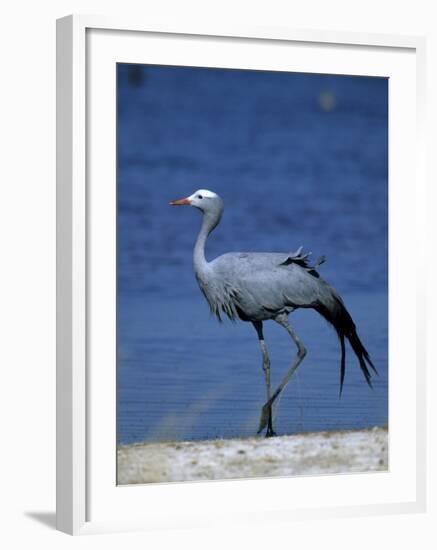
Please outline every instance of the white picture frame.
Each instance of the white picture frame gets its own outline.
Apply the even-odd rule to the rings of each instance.
[[[102,493],[95,501],[118,499],[124,508],[130,499],[128,491],[136,491],[134,500],[138,503],[139,492],[143,490],[142,503],[153,497],[154,516],[144,510],[138,513],[121,515],[116,506],[90,516],[91,488],[96,470],[93,462],[98,453],[92,451],[99,420],[99,414],[90,414],[96,397],[96,383],[90,384],[95,340],[99,337],[91,328],[90,308],[94,313],[98,302],[91,308],[93,287],[90,267],[96,247],[90,244],[90,230],[98,207],[112,224],[115,216],[111,201],[97,202],[89,183],[92,173],[87,126],[93,104],[89,94],[90,73],[95,67],[88,57],[90,45],[98,51],[99,45],[89,39],[94,31],[105,32],[114,46],[113,56],[119,56],[113,33],[130,34],[132,40],[141,40],[141,36],[152,35],[160,44],[182,36],[191,40],[216,39],[216,49],[225,41],[232,48],[232,42],[243,41],[250,51],[251,44],[262,44],[274,49],[276,45],[305,44],[320,48],[355,49],[361,52],[391,52],[414,57],[414,103],[408,105],[414,115],[414,136],[398,147],[415,146],[416,155],[404,161],[409,163],[407,172],[415,181],[410,183],[416,206],[411,234],[402,239],[401,227],[391,243],[396,263],[402,259],[402,247],[414,246],[416,262],[410,275],[418,280],[426,265],[421,237],[424,231],[424,222],[419,214],[425,211],[426,202],[423,134],[424,112],[425,41],[422,37],[344,33],[277,28],[199,28],[193,23],[191,28],[156,26],[141,21],[91,16],[73,15],[57,21],[57,391],[57,529],[72,534],[132,529],[145,529],[160,526],[204,525],[214,521],[230,521],[230,514],[238,521],[262,517],[314,518],[335,516],[425,511],[426,493],[425,435],[426,429],[425,378],[425,289],[418,284],[414,302],[410,305],[416,318],[414,345],[402,352],[415,360],[416,370],[412,392],[415,410],[409,432],[415,444],[408,467],[411,482],[401,497],[390,490],[390,476],[395,476],[396,468],[387,473],[386,487],[382,477],[367,475],[366,484],[387,493],[378,502],[354,500],[349,504],[320,499],[320,506],[310,506],[302,500],[302,506],[281,500],[278,490],[291,480],[245,480],[237,482],[191,483],[155,486],[151,488],[116,488],[118,495]],[[353,476],[327,476],[315,480],[326,492],[337,491],[336,486],[353,483]],[[205,502],[212,491],[217,505],[206,517],[189,499]],[[401,222],[406,196],[397,201],[397,190],[391,187],[392,199],[397,202],[391,213]],[[313,490],[310,479],[292,480],[297,495]],[[236,486],[232,497],[239,507],[248,505],[240,515],[234,510],[226,511],[223,502],[229,502],[231,485]],[[274,508],[268,508],[254,496],[265,493],[277,495]],[[120,52],[123,61],[130,61],[133,42]],[[101,411],[115,395],[110,384]],[[408,278],[408,272],[393,291],[400,293]],[[111,472],[111,462],[116,456],[107,456],[108,463],[100,469]],[[178,497],[188,504],[178,515]],[[95,494],[109,478],[103,478],[93,489]],[[393,165],[390,174],[401,174],[402,170]],[[175,55],[171,50],[162,55],[169,60]],[[176,502],[173,510],[168,507],[169,498]],[[111,255],[100,260],[112,265]],[[112,433],[110,429],[105,436],[109,442]],[[114,158],[108,158],[108,164],[115,164]],[[406,392],[406,386],[399,385],[400,391]],[[341,54],[337,61],[341,73]],[[114,62],[108,53],[108,63]],[[112,129],[115,121],[107,123]],[[91,416],[94,428],[90,430]]]

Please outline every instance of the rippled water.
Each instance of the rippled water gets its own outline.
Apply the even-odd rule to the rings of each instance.
[[[255,434],[265,393],[264,380],[256,335],[251,324],[225,322],[221,325],[212,318],[192,272],[192,248],[200,223],[200,213],[191,208],[170,208],[169,200],[191,194],[196,188],[209,188],[220,194],[226,203],[222,222],[209,239],[207,253],[209,259],[228,251],[293,251],[300,245],[328,258],[320,273],[341,293],[380,374],[372,392],[366,385],[350,350],[343,398],[338,399],[339,351],[336,335],[314,311],[297,311],[289,317],[308,350],[305,361],[280,398],[275,420],[278,433],[362,427],[387,423],[387,80],[374,78],[124,65],[118,64],[118,318],[117,421],[119,442],[244,436]],[[279,383],[296,351],[285,330],[269,321],[264,329],[271,356],[273,383]]]

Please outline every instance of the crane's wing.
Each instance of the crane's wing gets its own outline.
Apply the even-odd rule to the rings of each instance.
[[[211,262],[207,285],[199,284],[209,303],[213,312],[220,318],[220,310],[232,319],[240,318],[254,320],[270,317],[284,311],[290,311],[297,307],[310,307],[316,303],[327,284],[320,278],[316,269],[324,260],[323,256],[312,266],[309,261],[309,253],[303,253],[301,247],[295,252],[290,254],[278,253],[250,253],[240,252],[224,254]]]

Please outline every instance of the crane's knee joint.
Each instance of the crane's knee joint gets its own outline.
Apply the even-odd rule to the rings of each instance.
[[[302,359],[307,355],[307,351],[305,347],[302,344],[300,347],[299,345],[298,356],[301,360]]]

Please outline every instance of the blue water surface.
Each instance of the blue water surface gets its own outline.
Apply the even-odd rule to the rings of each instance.
[[[201,439],[255,435],[265,394],[264,378],[256,334],[250,323],[218,323],[212,316],[195,280],[192,268],[192,247],[200,225],[200,213],[192,208],[171,208],[168,201],[185,196],[202,187],[220,193],[226,205],[222,222],[208,240],[207,255],[209,259],[228,251],[293,251],[302,245],[316,256],[327,255],[320,274],[340,292],[378,369],[373,391],[367,387],[350,348],[343,397],[339,399],[339,345],[334,331],[314,310],[296,311],[289,318],[308,350],[308,356],[281,396],[275,411],[275,429],[280,433],[370,427],[388,422],[387,311],[388,80],[380,78],[118,64],[117,69],[117,285],[117,442]],[[295,347],[285,331],[273,322],[265,323],[265,334],[271,357],[273,384],[278,384],[296,354]]]

